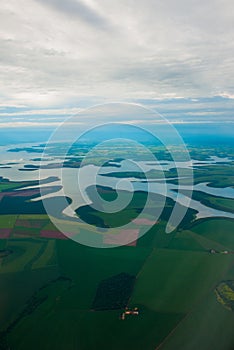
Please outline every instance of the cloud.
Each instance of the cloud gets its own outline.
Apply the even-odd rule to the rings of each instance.
[[[61,12],[64,15],[66,15],[70,17],[75,17],[82,20],[87,23],[91,26],[97,27],[104,30],[105,29],[110,29],[109,23],[107,19],[99,14],[84,2],[79,0],[65,0],[67,1],[61,0],[36,0],[46,6],[50,6],[57,11]]]
[[[91,103],[106,101],[147,99],[160,100],[171,98],[188,98],[199,99],[203,96],[210,97],[218,95],[231,99],[234,95],[234,87],[233,83],[234,67],[233,25],[234,21],[233,2],[229,0],[222,2],[218,0],[197,1],[178,0],[166,0],[162,2],[150,0],[141,1],[121,0],[115,2],[107,0],[20,0],[9,0],[1,5],[0,16],[0,91],[2,104],[14,101],[13,105],[22,105],[34,108],[58,108],[70,105],[80,106],[80,101],[87,100]]]
[[[50,115],[57,116],[66,116],[73,115],[78,113],[83,109],[79,108],[61,108],[59,109],[36,109],[24,110],[20,110],[16,112],[2,112],[0,113],[1,117],[7,117],[12,116],[10,117],[21,116],[42,116],[40,115],[48,116],[48,119]]]
[[[175,98],[159,100],[150,100],[136,101],[133,103],[98,104],[94,107],[90,108],[76,108],[72,107],[52,109],[32,109],[5,107],[0,112],[0,128],[15,127],[27,127],[48,126],[55,127],[65,122],[66,126],[81,125],[89,128],[99,124],[103,124],[111,122],[139,125],[151,125],[164,123],[168,121],[173,124],[188,124],[197,123],[201,124],[218,123],[234,123],[233,115],[234,103],[234,99],[216,97],[215,98],[192,99],[175,99]],[[141,107],[148,107],[143,109]]]
[[[224,92],[219,94],[221,95],[219,96],[225,97],[223,98],[234,99],[234,94],[226,93],[228,92]]]

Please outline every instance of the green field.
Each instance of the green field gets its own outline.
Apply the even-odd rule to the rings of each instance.
[[[203,252],[158,250],[156,249],[152,254],[143,268],[138,277],[134,292],[131,301],[132,304],[141,304],[155,311],[166,312],[187,313],[195,303],[205,296],[207,292],[211,290],[222,277],[223,273],[232,261],[234,261],[234,257],[229,255],[213,255]],[[151,278],[151,284],[147,283]]]
[[[202,221],[200,222],[196,222],[191,229],[193,232],[198,234],[202,236],[203,237],[220,244],[227,249],[229,249],[234,250],[234,241],[233,237],[234,227],[234,221],[230,219],[213,218],[213,219],[200,220]]]
[[[0,229],[3,228],[13,228],[15,226],[15,222],[17,218],[17,215],[1,215],[0,224]]]
[[[216,298],[213,292],[210,292],[201,302],[197,304],[179,324],[177,328],[171,332],[158,349],[163,350],[173,350],[177,349],[190,350],[195,350],[200,349],[208,350],[233,349],[234,335],[233,331],[234,323],[234,313],[227,310],[217,302]]]
[[[191,337],[186,338],[186,329],[193,326],[194,319],[202,316],[197,311],[206,299],[211,298],[213,307],[220,317],[226,317],[227,310],[223,309],[215,297],[214,290],[217,284],[226,276],[234,279],[234,255],[210,254],[209,249],[214,247],[221,250],[223,246],[219,236],[208,235],[212,228],[217,227],[217,222],[228,230],[232,227],[234,221],[220,219],[212,224],[212,220],[200,222],[187,231],[182,230],[168,236],[164,232],[165,224],[163,220],[159,225],[155,225],[147,234],[139,240],[136,247],[122,247],[114,249],[95,249],[82,246],[72,241],[27,239],[10,240],[6,246],[16,247],[16,259],[8,257],[4,265],[13,272],[1,271],[4,278],[3,292],[15,298],[13,306],[4,302],[5,323],[9,327],[6,335],[1,337],[3,344],[5,340],[14,349],[48,349],[55,348],[59,350],[65,349],[127,349],[131,348],[152,350],[162,343],[162,349],[170,349],[170,344],[180,344],[182,336],[188,343],[184,349],[189,349]],[[139,306],[140,316],[131,316],[123,321],[120,318],[121,310],[92,311],[92,305],[100,282],[123,272],[138,277],[129,303],[130,307]],[[229,322],[234,326],[233,314],[228,314],[225,331],[225,344],[232,341]],[[25,293],[26,285],[17,290],[13,288],[24,277],[29,281],[29,291]],[[211,349],[210,340],[211,331],[205,327],[203,335],[206,339],[207,349]],[[195,344],[200,344],[200,338],[193,334]],[[224,336],[216,334],[216,341],[222,341]],[[213,329],[219,325],[217,318],[212,324]],[[56,275],[66,279],[55,282]],[[33,219],[33,217],[25,216],[20,219]],[[11,283],[6,283],[10,275]],[[208,308],[205,316],[209,317]],[[51,257],[54,265],[50,265]],[[18,266],[17,260],[22,261]],[[40,275],[40,279],[34,280]]]
[[[234,220],[222,218],[195,219],[196,210],[189,210],[177,230],[167,235],[164,231],[174,205],[172,199],[167,199],[162,213],[157,223],[132,246],[124,246],[112,249],[97,249],[81,245],[71,240],[65,240],[50,221],[41,203],[28,201],[31,197],[19,197],[15,198],[5,195],[1,202],[1,209],[4,215],[0,215],[0,312],[0,350],[100,350],[157,350],[232,350],[234,342],[234,313],[232,308],[233,302],[233,291],[227,288],[234,279]],[[122,225],[136,218],[144,206],[147,197],[144,192],[138,191],[125,209],[113,215],[97,211],[90,206],[81,207],[77,211],[80,218],[94,226],[88,229],[93,230],[99,225],[108,228]],[[233,186],[233,161],[225,164],[195,167],[195,183],[208,182],[215,187]],[[233,211],[233,200],[194,192],[194,199],[199,200],[206,205],[220,210]],[[215,149],[191,148],[191,156],[199,161],[210,160],[209,155],[232,156],[231,151],[220,147],[215,154]],[[150,199],[148,210],[145,215],[145,219],[150,220],[155,214],[155,209],[160,207],[162,197],[154,194]],[[117,193],[109,188],[98,186],[98,192],[107,202],[104,206],[117,197]],[[171,160],[170,154],[162,148],[152,146],[152,150],[159,160]],[[6,192],[27,184],[1,182],[0,191]],[[126,305],[132,309],[139,308],[139,315],[127,315],[123,321],[121,316]],[[176,176],[176,169],[171,169],[165,177]],[[67,166],[79,166],[79,162],[74,158]],[[89,159],[88,163],[94,161],[98,164],[103,158]],[[125,200],[128,196],[127,191],[119,191]],[[85,229],[85,225],[81,223],[76,234]],[[150,172],[149,177],[159,176],[159,172]],[[127,177],[123,173],[119,172],[117,177]],[[140,228],[140,224],[134,223],[134,228]],[[145,179],[140,172],[137,178]],[[220,292],[221,299],[216,296]]]

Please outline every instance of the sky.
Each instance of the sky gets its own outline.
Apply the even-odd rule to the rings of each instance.
[[[222,121],[226,123],[233,122],[234,92],[234,4],[232,0],[120,0],[116,1],[104,0],[9,0],[1,3],[0,16],[0,127],[12,126],[53,125],[84,108],[103,102],[135,102],[156,110],[175,123],[186,123],[193,122],[204,123]]]

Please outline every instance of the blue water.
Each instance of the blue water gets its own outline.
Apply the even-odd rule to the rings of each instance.
[[[214,124],[182,124],[174,125],[175,127],[183,138],[184,142],[191,145],[197,146],[202,145],[206,146],[210,145],[215,146],[223,145],[230,146],[234,147],[234,124],[222,123],[216,123]]]
[[[221,145],[234,146],[234,124],[214,123],[216,124],[180,124],[174,125],[186,144],[197,146],[203,146],[211,145],[216,146]],[[28,127],[26,128],[12,128],[0,129],[0,146],[6,146],[11,144],[34,143],[43,143],[48,141],[54,130],[52,127],[44,127],[36,128]],[[115,125],[116,126],[107,127],[94,131],[83,136],[83,140],[87,142],[94,140],[98,142],[104,139],[106,134],[110,138],[121,137],[125,138],[129,137],[138,141],[155,143],[155,138],[150,136],[141,130],[128,125],[121,126]],[[167,132],[166,126],[161,125],[159,126],[154,126],[161,132]],[[64,129],[64,140],[69,140],[69,129]]]

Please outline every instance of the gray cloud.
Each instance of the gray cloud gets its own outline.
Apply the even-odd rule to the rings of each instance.
[[[109,100],[162,99],[184,97],[186,98],[221,95],[234,98],[234,44],[233,31],[234,15],[232,0],[209,0],[205,2],[200,0],[166,0],[162,2],[150,0],[143,1],[119,0],[115,2],[107,0],[66,0],[20,0],[9,0],[1,5],[0,16],[0,89],[2,96],[2,102],[32,106],[62,106],[85,98],[91,101]]]
[[[99,14],[81,0],[65,0],[67,1],[61,0],[35,0],[46,6],[50,6],[54,9],[60,12],[65,15],[67,15],[71,17],[75,17],[80,19],[92,26],[101,28],[102,29],[110,29],[110,24],[107,19]]]

